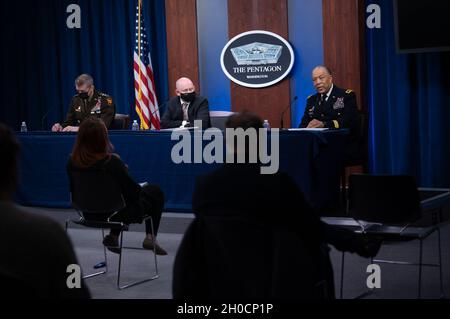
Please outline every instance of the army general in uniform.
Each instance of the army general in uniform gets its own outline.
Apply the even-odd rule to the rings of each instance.
[[[333,84],[333,79],[331,71],[326,66],[317,66],[312,73],[312,78],[314,86],[317,92],[315,95],[308,97],[304,115],[300,124],[300,128],[317,128],[340,129],[349,129],[350,132],[349,141],[346,157],[347,162],[352,160],[359,152],[358,145],[358,140],[360,133],[360,124],[358,118],[358,111],[355,93],[351,90],[347,89],[342,89]]]
[[[110,128],[115,116],[115,105],[112,97],[95,89],[92,76],[86,74],[82,74],[75,80],[75,84],[78,94],[72,98],[66,120],[62,124],[58,123],[54,124],[51,131],[57,132],[61,131],[68,132],[77,132],[79,126],[86,118],[94,116],[102,119],[104,122],[107,128]]]

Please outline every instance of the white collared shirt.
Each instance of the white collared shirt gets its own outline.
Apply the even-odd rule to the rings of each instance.
[[[325,100],[326,101],[328,101],[329,97],[330,96],[332,91],[333,91],[334,85],[333,83],[330,89],[326,95]]]

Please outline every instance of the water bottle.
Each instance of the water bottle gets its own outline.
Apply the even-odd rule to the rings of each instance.
[[[134,120],[132,126],[132,131],[139,131],[139,125],[137,121],[138,120]]]
[[[21,132],[27,132],[27,127],[26,122],[22,122],[21,127]]]
[[[270,125],[268,120],[264,120],[263,125],[263,126],[266,130],[270,130]]]

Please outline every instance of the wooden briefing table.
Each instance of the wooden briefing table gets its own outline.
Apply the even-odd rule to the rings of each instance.
[[[196,177],[217,168],[219,164],[174,164],[171,158],[172,147],[180,141],[171,141],[171,132],[139,131],[110,131],[109,135],[116,151],[129,167],[130,173],[137,182],[146,181],[160,185],[165,194],[165,211],[180,212],[191,212],[191,200]],[[348,130],[336,130],[334,131],[280,131],[280,170],[288,173],[302,190],[307,200],[315,207],[321,209],[339,205],[340,178],[346,141],[348,134]],[[66,169],[66,164],[77,134],[71,133],[29,132],[17,134],[22,146],[20,168],[21,178],[16,197],[20,204],[28,206],[55,207],[70,207],[69,184]]]

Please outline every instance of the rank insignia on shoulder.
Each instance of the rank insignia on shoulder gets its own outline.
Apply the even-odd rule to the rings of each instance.
[[[346,94],[349,94],[353,92],[353,90],[349,89],[346,91]]]
[[[106,100],[108,105],[110,105],[111,106],[113,102],[112,98],[107,98]]]

